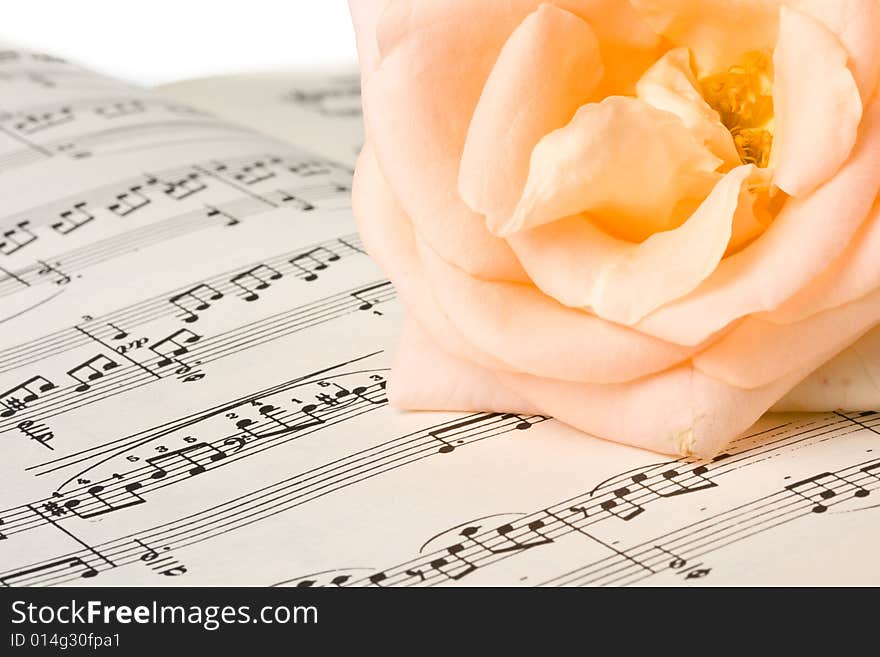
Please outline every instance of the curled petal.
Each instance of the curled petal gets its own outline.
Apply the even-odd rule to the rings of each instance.
[[[698,344],[739,318],[752,313],[773,310],[805,286],[846,248],[871,208],[880,185],[880,104],[876,101],[867,109],[861,128],[860,137],[851,157],[836,175],[807,198],[789,200],[761,237],[737,253],[724,259],[715,271],[692,293],[653,312],[637,325],[638,330],[678,344]]]
[[[871,99],[876,89],[880,74],[880,4],[876,0],[789,0],[789,4],[821,22],[838,38],[849,55],[849,67],[852,71],[864,103]]]
[[[536,146],[532,154],[528,178],[523,195],[512,217],[496,232],[505,236],[585,211],[605,229],[623,239],[640,241],[657,231],[673,228],[680,224],[708,193],[720,175],[714,171],[721,163],[685,126],[677,116],[655,108],[638,99],[625,97],[611,97],[581,107],[566,126],[547,135]]]
[[[834,174],[849,156],[855,143],[862,114],[862,101],[852,73],[847,66],[848,54],[833,33],[820,22],[799,11],[783,7],[781,14],[779,42],[774,53],[775,78],[773,92],[775,119],[775,131],[770,165],[775,167],[774,184],[792,196],[801,197],[808,194]]]
[[[459,174],[459,187],[462,197],[472,210],[486,215],[491,231],[509,217],[521,195],[528,174],[529,158],[535,145],[541,137],[567,123],[579,106],[588,101],[602,73],[598,42],[590,26],[574,14],[549,5],[543,5],[519,25],[505,44],[484,88],[469,128]]]
[[[735,216],[743,213],[751,215],[751,195],[744,185],[756,172],[755,166],[739,166],[726,175],[689,219],[677,229],[654,234],[640,244],[612,238],[579,215],[513,235],[510,242],[535,283],[548,294],[567,306],[588,308],[601,318],[628,325],[636,322],[658,307],[691,291],[715,269],[728,247]]]
[[[731,133],[722,123],[718,112],[708,105],[702,96],[690,65],[690,52],[685,48],[678,48],[668,52],[645,73],[636,85],[637,96],[654,107],[674,114],[680,118],[686,127],[702,140],[707,147],[730,168],[741,163]]]

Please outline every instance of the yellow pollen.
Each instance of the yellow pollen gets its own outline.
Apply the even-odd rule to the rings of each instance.
[[[753,163],[759,167],[767,167],[772,143],[773,102],[772,93],[772,61],[766,53],[750,52],[744,55],[739,63],[731,67],[726,71],[708,76],[700,80],[703,95],[708,104],[719,113],[722,122],[731,133],[742,163]]]

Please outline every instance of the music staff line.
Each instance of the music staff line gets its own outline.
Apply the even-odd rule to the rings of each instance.
[[[0,114],[0,125],[4,125],[12,130],[29,136],[56,127],[68,125],[78,120],[78,113],[86,113],[91,116],[112,120],[148,112],[152,108],[158,108],[181,114],[214,117],[210,113],[194,107],[165,99],[142,94],[128,94],[109,95],[102,97],[72,99],[66,102],[39,103],[17,108],[12,111]]]
[[[368,461],[366,455],[370,453],[378,454],[381,458],[383,453],[390,451],[388,446],[397,443],[403,443],[404,449],[410,449],[414,446],[416,450],[414,454],[415,458],[423,458],[432,454],[444,453],[443,449],[437,449],[437,438],[433,437],[432,433],[451,431],[462,427],[463,423],[457,420],[456,421],[438,426],[434,432],[423,431],[392,441],[387,444],[368,449],[344,458],[336,462],[315,468],[303,474],[300,478],[306,482],[317,477],[316,473],[323,470],[326,476],[328,469],[330,474],[329,481],[334,478],[344,481],[356,475],[358,468],[368,473],[376,468],[376,462]],[[539,422],[547,419],[542,417],[526,418],[496,414],[488,414],[477,416],[469,422],[464,423],[474,435],[467,437],[467,442],[475,442],[496,435],[498,427],[494,426],[500,421],[513,429],[519,429],[528,428],[534,422]],[[364,400],[376,407],[379,400],[366,400],[365,398],[369,395],[368,391],[359,391],[355,389],[350,391],[341,390],[337,395],[337,399],[344,398],[352,394],[359,400]],[[392,465],[408,455],[396,452],[385,456],[384,461]],[[102,488],[100,505],[107,505],[113,498]],[[9,519],[13,517],[13,510],[3,512],[3,517],[7,519],[6,528],[12,527],[12,523]],[[339,463],[353,464],[354,469],[351,467],[335,474],[334,470],[340,470]],[[328,476],[316,483],[323,484],[317,488],[319,490],[327,487]],[[219,439],[217,443],[226,444],[236,437]],[[257,445],[261,450],[267,448],[266,443],[261,440]],[[50,501],[57,506],[62,504],[62,500]],[[118,481],[128,480],[131,475],[127,475]],[[190,467],[184,463],[181,468],[185,470]],[[337,407],[338,401],[327,408]],[[286,432],[278,431],[275,435],[282,435]],[[379,384],[380,389],[384,390],[384,384]],[[408,447],[406,443],[417,443]],[[426,446],[428,454],[424,454]],[[225,458],[220,464],[226,463]],[[313,409],[312,414],[318,414]],[[160,478],[165,480],[165,474]],[[125,508],[124,504],[119,508]],[[407,460],[412,461],[413,457]],[[384,399],[380,401],[384,403]],[[476,428],[476,432],[472,431]]]
[[[191,443],[178,450],[158,452],[142,461],[147,464],[79,487],[69,492],[59,493],[40,501],[2,512],[2,533],[7,539],[21,533],[45,526],[43,514],[47,512],[57,519],[89,519],[148,502],[144,497],[169,486],[174,486],[191,478],[288,443],[384,406],[386,402],[383,381],[349,390],[340,385],[339,390],[344,393],[337,403],[312,409],[276,412],[280,407],[255,412],[270,419],[263,421],[250,421],[246,426],[211,441]],[[217,417],[217,412],[176,428],[176,432],[190,428],[207,419]],[[299,383],[274,391],[272,395],[295,391],[304,384]],[[250,402],[227,407],[220,412],[249,407]],[[142,445],[156,439],[148,438]]]
[[[35,243],[39,238],[36,228],[46,225],[50,227],[49,233],[63,237],[92,224],[103,211],[110,217],[122,218],[142,211],[160,201],[175,204],[193,197],[196,206],[168,218],[122,232],[70,251],[43,257],[68,276],[68,281],[52,280],[57,284],[69,283],[69,274],[158,242],[218,224],[234,225],[244,218],[280,207],[290,207],[305,212],[324,205],[325,201],[335,199],[348,190],[349,181],[342,183],[335,179],[343,171],[331,163],[318,161],[313,158],[297,161],[270,158],[280,163],[272,177],[288,175],[291,179],[286,189],[271,189],[268,194],[254,194],[242,188],[242,175],[264,160],[261,155],[213,163],[213,168],[224,173],[210,176],[202,172],[202,165],[175,169],[121,182],[39,208],[33,208],[5,218],[6,229],[0,242],[0,253],[10,256]],[[11,268],[6,278],[0,280],[0,297],[45,281],[45,262],[38,262],[23,268]],[[200,202],[212,181],[235,190],[236,196],[211,203]],[[270,178],[245,179],[244,186],[258,183]]]
[[[172,340],[171,349],[167,354],[157,354],[145,360],[122,362],[122,358],[106,373],[97,373],[85,390],[81,389],[82,382],[58,390],[47,396],[39,396],[23,408],[0,411],[0,417],[6,416],[7,420],[0,420],[0,432],[12,429],[23,419],[45,421],[50,418],[169,377],[186,374],[180,369],[204,365],[247,350],[364,309],[365,302],[359,295],[365,286],[359,286],[312,303],[297,307],[206,338],[184,328],[164,340]],[[369,305],[385,303],[397,297],[393,288],[388,281],[381,281],[366,287],[381,286]],[[107,347],[98,341],[98,346]],[[156,348],[156,342],[149,351]],[[181,360],[185,354],[187,361]]]
[[[619,487],[610,491],[610,482],[599,495],[599,488],[524,516],[502,535],[497,528],[490,528],[454,544],[354,582],[355,585],[432,585],[461,578],[496,561],[512,557],[520,551],[547,543],[546,538],[557,531],[554,539],[567,534],[580,533],[596,541],[587,531],[588,526],[610,520],[630,521],[639,516],[648,504],[680,494],[661,489],[667,482],[662,471],[668,471],[670,463],[662,463],[645,469],[655,472],[637,484],[631,476],[617,475],[610,479]],[[819,427],[812,427],[812,421],[806,431],[751,447],[747,446],[760,434],[751,434],[736,441],[727,455],[711,464],[688,463],[683,459],[671,463],[680,463],[684,474],[697,468],[706,468],[706,474],[700,476],[695,492],[709,488],[701,480],[706,476],[714,479],[740,468],[747,461],[765,458],[768,453],[797,444],[820,442],[831,432],[836,432],[838,440],[842,434],[835,427],[844,421],[832,420]],[[486,548],[492,541],[513,542],[518,540],[528,546],[520,549],[503,548],[493,551]],[[461,570],[453,576],[443,570],[448,566],[451,572],[457,565]],[[537,536],[535,527],[540,528],[540,540],[533,544],[528,543]],[[851,434],[863,429],[852,422]],[[615,555],[629,561],[629,555]],[[789,491],[789,497],[799,497]]]
[[[225,297],[232,297],[240,290],[229,281],[237,275],[264,265],[286,276],[291,274],[302,281],[312,276],[316,278],[328,267],[349,257],[365,255],[358,235],[352,234],[306,246],[234,268],[201,280],[197,280],[104,315],[85,321],[78,326],[99,340],[112,344],[136,335],[139,327],[164,317],[185,315],[185,319],[195,315],[195,307],[190,315],[170,300],[175,298],[183,306],[187,292],[204,290],[210,296],[213,290]],[[91,342],[82,332],[70,327],[0,350],[0,374],[76,349]],[[315,269],[323,264],[323,269]]]
[[[437,448],[437,442],[429,435],[461,421],[454,420],[362,451],[294,476],[189,516],[137,533],[136,537],[147,542],[161,543],[176,548],[184,547],[268,518],[312,500],[380,474],[441,453]],[[526,418],[499,414],[484,414],[473,417],[472,435],[463,435],[463,444],[469,444],[508,433],[546,419],[539,416]],[[135,561],[137,551],[131,535],[95,546],[96,550],[108,556],[117,567]],[[58,583],[51,567],[53,560],[48,560],[49,566],[49,581],[42,580],[38,583]],[[59,581],[70,581],[76,579],[77,575],[61,571]],[[65,556],[69,558],[88,558],[91,552],[82,551]],[[394,443],[402,443],[408,454],[395,451]],[[0,576],[0,582],[9,577],[8,573]],[[104,564],[98,570],[105,570],[108,566]],[[378,455],[373,460],[369,460],[370,455]]]
[[[682,559],[695,559],[770,529],[799,519],[816,515],[817,508],[825,509],[857,499],[868,497],[869,493],[880,488],[880,459],[871,460],[820,475],[837,481],[816,495],[819,502],[793,492],[791,483],[782,490],[713,515],[625,550],[633,559],[648,567],[636,572],[624,564],[603,564],[604,560],[597,561],[548,580],[542,585],[632,585],[663,571],[667,561],[660,552],[672,552]],[[794,486],[811,484],[815,476],[794,483]]]
[[[131,540],[133,536],[148,542],[157,542],[178,548],[205,540],[219,534],[284,511],[291,507],[272,498],[273,509],[263,504],[264,513],[258,516],[248,516],[243,506],[243,500],[252,498],[289,481],[285,481],[209,509],[137,534],[106,542],[95,548],[110,558],[116,567],[135,560],[137,552],[136,545]],[[51,584],[74,580],[83,575],[58,566],[59,560],[42,562],[42,569],[38,565],[27,570],[39,576],[22,583],[41,584]],[[238,520],[222,515],[223,527],[219,527],[217,522],[211,519],[208,514],[218,517],[229,510],[230,506],[240,509]],[[547,544],[545,525],[537,526],[534,522],[540,518],[526,517],[521,522],[536,528],[543,534],[540,544]],[[501,418],[507,422],[508,431],[522,427],[524,418],[506,416]],[[457,420],[434,427],[433,431],[416,432],[424,434],[437,434],[453,425],[460,426],[462,421]],[[388,579],[383,571],[381,578],[373,575],[359,582],[365,585],[379,585]],[[65,556],[69,559],[86,559],[90,554],[86,551],[78,551]],[[430,452],[423,457],[444,453],[435,442],[426,449]],[[810,438],[796,435],[788,437],[790,442],[799,442]],[[515,549],[492,556],[502,558],[516,554]],[[482,421],[495,421],[498,414],[484,415]],[[572,506],[575,498],[571,498],[556,507]],[[761,452],[765,451],[761,445],[744,450]],[[517,540],[515,536],[511,537],[512,529],[505,536],[505,540]],[[96,572],[108,568],[99,564],[94,566]],[[411,578],[417,577],[418,572],[409,567]],[[479,416],[471,416],[470,420],[479,425]],[[385,445],[379,445],[364,452],[385,448]],[[345,458],[361,458],[361,453]],[[539,421],[545,418],[527,418]],[[490,536],[494,533],[498,537],[497,532],[487,532]],[[575,530],[566,524],[570,532]],[[754,434],[743,439],[754,438]],[[808,432],[816,428],[811,426]],[[424,577],[419,583],[425,583]]]
[[[209,139],[226,139],[242,135],[251,136],[255,134],[251,129],[226,123],[219,119],[206,116],[200,119],[184,118],[171,118],[148,120],[107,128],[88,130],[58,138],[47,140],[36,140],[33,135],[17,134],[26,148],[13,150],[0,154],[0,173],[29,165],[34,162],[61,156],[66,156],[75,160],[122,151],[135,152],[156,147],[154,142],[138,143],[146,137],[160,136],[162,145],[191,142],[201,131]],[[9,127],[4,125],[4,131],[10,133]]]

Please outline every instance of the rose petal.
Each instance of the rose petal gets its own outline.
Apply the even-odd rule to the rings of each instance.
[[[847,65],[848,54],[833,33],[821,23],[802,12],[782,7],[779,39],[774,55],[774,86],[773,90],[775,125],[771,164],[775,169],[773,183],[794,197],[806,196],[835,173],[849,156],[855,143],[862,114],[862,102],[854,78]]]
[[[880,73],[880,5],[876,0],[789,0],[790,5],[818,20],[837,36],[849,55],[849,66],[857,83],[863,103],[867,103],[875,91]]]
[[[880,287],[880,260],[877,256],[880,251],[880,204],[876,204],[848,248],[815,279],[775,310],[757,315],[759,319],[778,324],[788,324],[799,321],[816,313],[857,299]]]
[[[475,275],[502,280],[526,280],[525,274],[507,244],[488,233],[482,216],[468,209],[458,194],[457,175],[467,128],[486,79],[507,37],[521,18],[498,4],[450,5],[444,3],[446,10],[438,21],[406,33],[383,58],[363,89],[366,129],[374,146],[381,169],[419,234],[443,257]],[[427,3],[411,10],[428,12],[437,3]],[[383,13],[383,21],[401,4],[394,4]]]
[[[779,8],[783,0],[629,0],[633,6],[658,33],[662,34],[677,46],[684,46],[693,51],[700,75],[725,70],[739,60],[742,55],[750,51],[770,51],[776,41]]]
[[[623,97],[612,97],[581,107],[568,125],[545,136],[537,145],[532,154],[528,179],[523,196],[510,220],[497,233],[505,235],[586,211],[608,231],[624,239],[639,241],[660,230],[667,230],[680,224],[708,193],[720,175],[713,172],[721,162],[693,135],[675,115],[657,109],[638,99]]]
[[[528,174],[529,158],[536,143],[546,134],[566,124],[580,105],[588,100],[602,74],[598,43],[590,26],[573,14],[549,5],[542,5],[519,25],[505,44],[484,88],[468,131],[459,176],[460,195],[472,210],[486,214],[491,231],[510,216],[520,196]]]
[[[491,411],[531,414],[538,412],[531,404],[503,386],[494,373],[471,362],[457,358],[443,351],[411,318],[407,318],[396,356],[388,387],[389,400],[394,406],[407,409],[420,410],[476,412]]]
[[[354,213],[362,239],[368,251],[393,281],[397,292],[409,312],[424,326],[428,327],[432,336],[446,351],[493,369],[503,369],[507,365],[476,349],[464,339],[438,306],[433,296],[421,262],[417,256],[412,227],[379,169],[370,140],[363,147],[355,171],[352,198]]]
[[[564,307],[531,286],[476,279],[447,264],[417,237],[416,244],[435,297],[451,322],[475,348],[507,364],[506,368],[551,378],[578,381],[615,382],[628,380],[667,368],[689,357],[693,350],[668,344],[581,311]]]
[[[772,407],[774,411],[831,411],[842,409],[853,411],[871,411],[880,407],[880,327],[868,333],[854,344],[814,371]]]
[[[377,30],[381,15],[387,4],[387,0],[349,0],[349,7],[355,33],[362,84],[366,81],[378,64],[380,56],[377,38]]]
[[[599,91],[601,96],[617,94],[632,94],[635,83],[642,74],[662,53],[665,44],[628,2],[617,0],[556,0],[552,5],[577,15],[591,26],[599,40],[601,59],[615,64],[605,68]],[[502,2],[468,2],[451,3],[447,0],[390,0],[378,28],[378,40],[381,53],[387,56],[408,34],[448,21],[453,23],[480,22],[493,33],[486,37],[493,40],[495,30],[506,30],[508,35],[524,17],[544,4],[544,0],[506,0]],[[496,45],[500,50],[503,40]]]
[[[875,101],[866,110],[857,144],[850,159],[831,180],[805,199],[790,199],[763,235],[741,251],[723,260],[715,271],[694,292],[655,311],[637,325],[640,331],[679,344],[697,345],[735,320],[752,313],[773,310],[803,287],[846,248],[871,208],[880,182],[880,102]]]
[[[696,371],[688,364],[631,382],[614,385],[580,384],[505,373],[497,375],[504,385],[530,402],[543,413],[592,435],[662,453],[708,458],[713,456],[738,435],[754,423],[766,410],[801,378],[807,373],[799,372],[763,388],[747,390],[732,387]]]
[[[740,158],[729,130],[722,124],[718,112],[708,105],[702,96],[690,65],[690,52],[685,48],[678,48],[668,52],[649,69],[638,82],[636,88],[638,97],[658,109],[673,113],[680,118],[687,129],[699,137],[706,146],[729,167],[740,165]]]
[[[635,382],[612,385],[583,384],[545,379],[520,374],[496,373],[445,353],[415,322],[407,321],[389,385],[389,398],[396,407],[423,410],[487,411],[550,415],[582,431],[602,438],[664,453],[710,458],[754,422],[774,400],[797,380],[790,378],[759,390],[746,391],[726,386],[685,365]]]
[[[767,384],[802,367],[804,362],[820,363],[832,357],[854,342],[880,321],[880,289],[856,301],[811,316],[793,324],[774,324],[751,317],[747,318],[693,359],[694,367],[712,377],[741,388],[756,388]]]
[[[612,238],[579,215],[513,235],[510,242],[531,277],[542,290],[565,305],[590,309],[601,318],[628,325],[636,322],[658,307],[691,291],[714,270],[728,247],[735,215],[743,213],[751,215],[751,195],[743,186],[757,170],[750,165],[738,167],[725,176],[690,218],[677,229],[656,233],[640,244]]]

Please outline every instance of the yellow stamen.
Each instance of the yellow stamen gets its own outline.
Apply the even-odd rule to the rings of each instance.
[[[750,52],[743,56],[741,62],[731,67],[726,71],[705,77],[700,82],[704,98],[710,106],[718,112],[722,122],[730,131],[742,162],[755,164],[759,167],[767,167],[772,141],[773,104],[772,91],[772,61],[766,53]]]

